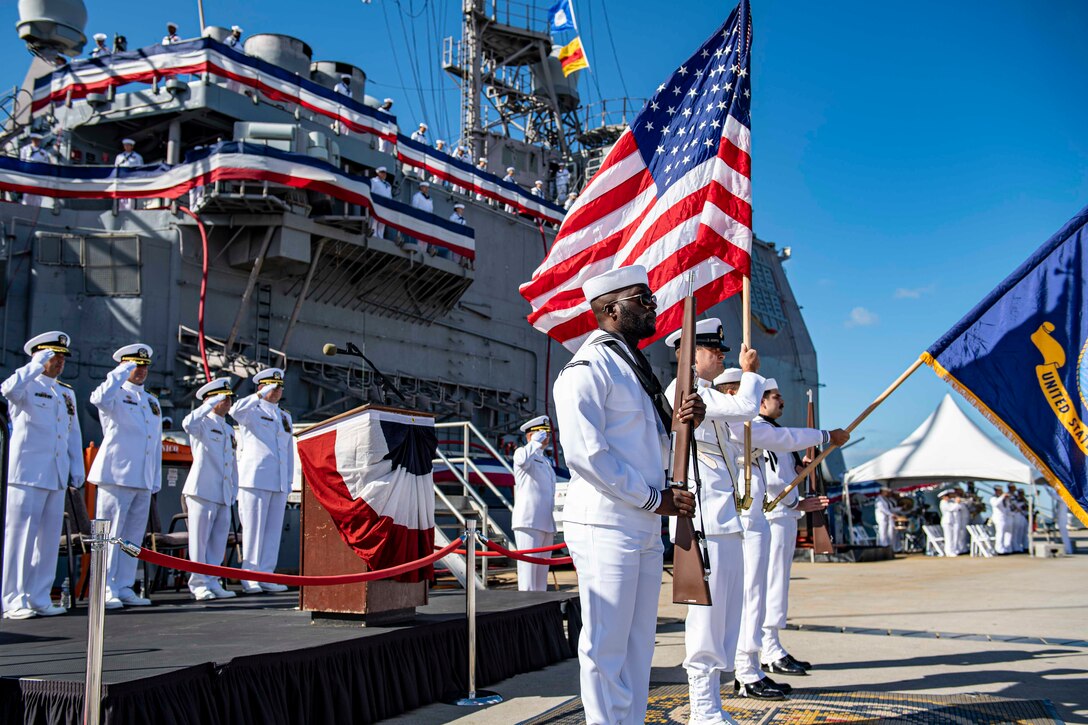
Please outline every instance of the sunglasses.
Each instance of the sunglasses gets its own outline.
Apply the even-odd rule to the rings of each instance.
[[[656,306],[657,302],[656,295],[644,292],[639,294],[613,300],[611,304],[615,304],[624,301],[635,299],[637,299],[641,305],[648,308]]]

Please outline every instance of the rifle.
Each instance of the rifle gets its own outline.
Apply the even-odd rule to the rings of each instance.
[[[696,304],[694,294],[685,297],[676,389],[673,404],[671,485],[687,489],[688,466],[690,460],[694,466],[696,486],[699,482],[697,458],[693,454],[695,443],[692,422],[679,423],[678,414],[685,395],[695,391],[695,352]],[[708,606],[711,602],[708,559],[703,549],[704,543],[700,539],[701,533],[696,533],[692,518],[680,516],[677,521],[673,562],[673,603]]]
[[[824,510],[807,513],[807,523],[811,536],[814,554],[831,554],[834,550],[828,528],[827,518]],[[821,469],[817,468],[810,473],[808,480],[808,495],[825,495],[826,488]],[[809,388],[808,393],[807,427],[815,429],[815,408],[813,391]],[[810,460],[816,458],[818,448],[814,446],[807,449],[806,454]]]

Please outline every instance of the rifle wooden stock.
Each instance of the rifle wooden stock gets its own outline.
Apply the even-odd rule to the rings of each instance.
[[[818,510],[807,514],[808,522],[814,554],[831,554],[834,550],[829,532],[827,518],[824,510]],[[808,495],[818,496],[825,495],[825,487],[821,470],[817,467],[811,473],[808,479]],[[811,388],[808,392],[807,428],[816,428],[815,406],[813,393]],[[811,460],[817,455],[817,449],[814,445],[806,450],[807,457]]]
[[[688,469],[692,446],[693,427],[690,422],[681,423],[678,418],[682,402],[686,394],[695,390],[695,378],[694,367],[695,359],[696,305],[694,295],[689,295],[685,300],[676,389],[673,403],[671,484],[687,489]],[[680,516],[677,521],[673,561],[673,603],[710,606],[711,599],[706,566],[691,518]]]

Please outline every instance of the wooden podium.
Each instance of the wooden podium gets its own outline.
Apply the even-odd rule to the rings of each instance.
[[[404,583],[386,579],[354,584],[329,586],[306,586],[301,588],[300,609],[309,611],[314,622],[380,626],[410,620],[415,616],[415,608],[427,604],[427,582]],[[317,499],[303,475],[301,522],[302,535],[300,560],[302,574],[310,576],[343,575],[368,571],[366,564],[341,537],[328,512]],[[386,407],[366,405],[336,416],[308,429],[307,433],[326,427],[347,416],[366,410],[376,410],[417,417],[434,418],[431,414]]]

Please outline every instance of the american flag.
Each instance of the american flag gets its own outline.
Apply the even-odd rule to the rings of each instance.
[[[750,163],[750,55],[752,32],[748,0],[742,0],[724,24],[660,86],[632,124],[623,133],[564,220],[547,258],[519,290],[532,306],[529,322],[573,351],[597,325],[580,288],[584,281],[611,269],[634,264],[645,266],[658,301],[657,335],[646,344],[679,328],[691,271],[699,310],[704,310],[739,291],[749,271],[752,234]]]

